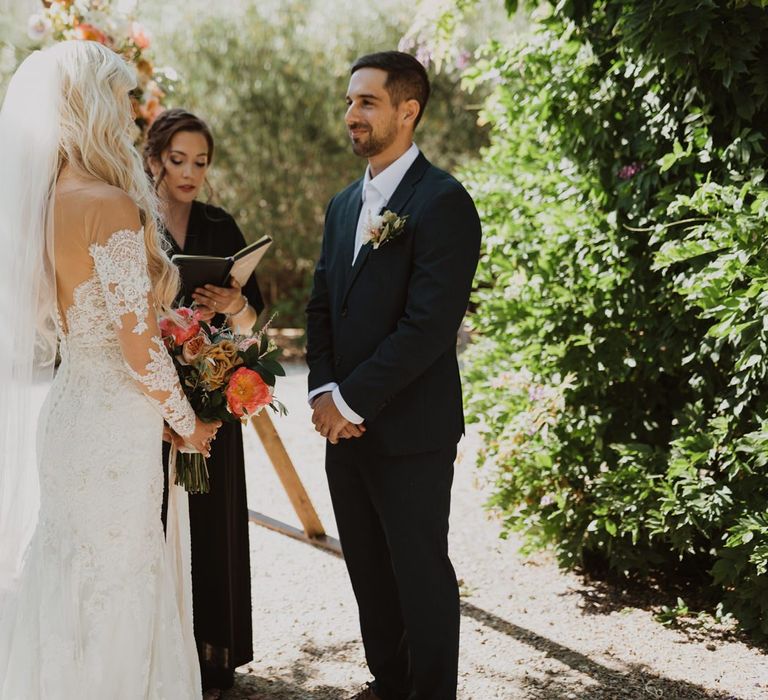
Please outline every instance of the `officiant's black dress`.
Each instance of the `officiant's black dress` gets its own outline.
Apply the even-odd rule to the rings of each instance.
[[[248,521],[242,432],[241,423],[224,423],[219,430],[207,461],[210,477],[210,493],[189,495],[189,505],[191,536],[193,609],[194,630],[201,667],[203,688],[229,688],[233,683],[234,669],[252,660],[252,628]],[[229,256],[246,246],[244,237],[233,218],[222,209],[195,201],[192,206],[183,252],[167,232],[166,236],[175,253],[202,255]],[[241,289],[251,306],[260,313],[265,306],[254,276]],[[219,314],[210,322],[217,326],[223,325],[225,319]],[[169,446],[164,442],[164,462],[167,470]]]

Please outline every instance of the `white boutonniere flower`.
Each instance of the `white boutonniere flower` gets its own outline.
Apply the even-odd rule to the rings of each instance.
[[[389,210],[385,210],[379,215],[369,216],[363,232],[362,241],[363,245],[371,243],[374,250],[378,249],[383,244],[397,237],[403,233],[408,215],[400,216]]]

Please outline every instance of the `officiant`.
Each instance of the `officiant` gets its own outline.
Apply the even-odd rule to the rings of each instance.
[[[204,691],[211,698],[234,684],[234,669],[252,660],[251,600],[247,502],[241,423],[222,424],[207,461],[210,477],[210,493],[189,496],[192,560],[193,616]],[[233,217],[220,207],[197,200],[204,186],[212,194],[206,176],[213,159],[214,141],[209,127],[200,118],[182,109],[172,109],[160,114],[149,130],[144,149],[145,166],[155,185],[161,204],[164,232],[173,254],[231,256],[245,246],[245,239]],[[219,327],[226,323],[239,332],[248,333],[265,306],[254,275],[242,287],[230,277],[230,286],[221,287],[210,285],[196,289],[190,298],[180,300],[186,306],[196,301],[204,320]],[[167,468],[168,446],[166,442],[164,453]]]

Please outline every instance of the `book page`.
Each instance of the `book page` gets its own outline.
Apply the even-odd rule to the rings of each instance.
[[[242,286],[246,283],[257,266],[270,246],[272,241],[269,242],[247,254],[236,259],[230,271],[230,275]]]

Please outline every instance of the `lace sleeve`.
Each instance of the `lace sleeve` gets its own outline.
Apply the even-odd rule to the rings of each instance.
[[[184,395],[171,359],[161,340],[148,272],[143,230],[122,230],[112,233],[104,244],[92,243],[89,250],[104,296],[110,319],[113,323],[130,376],[137,382],[143,393],[155,403],[163,417],[178,434],[185,437],[191,435],[195,427],[195,413]]]

